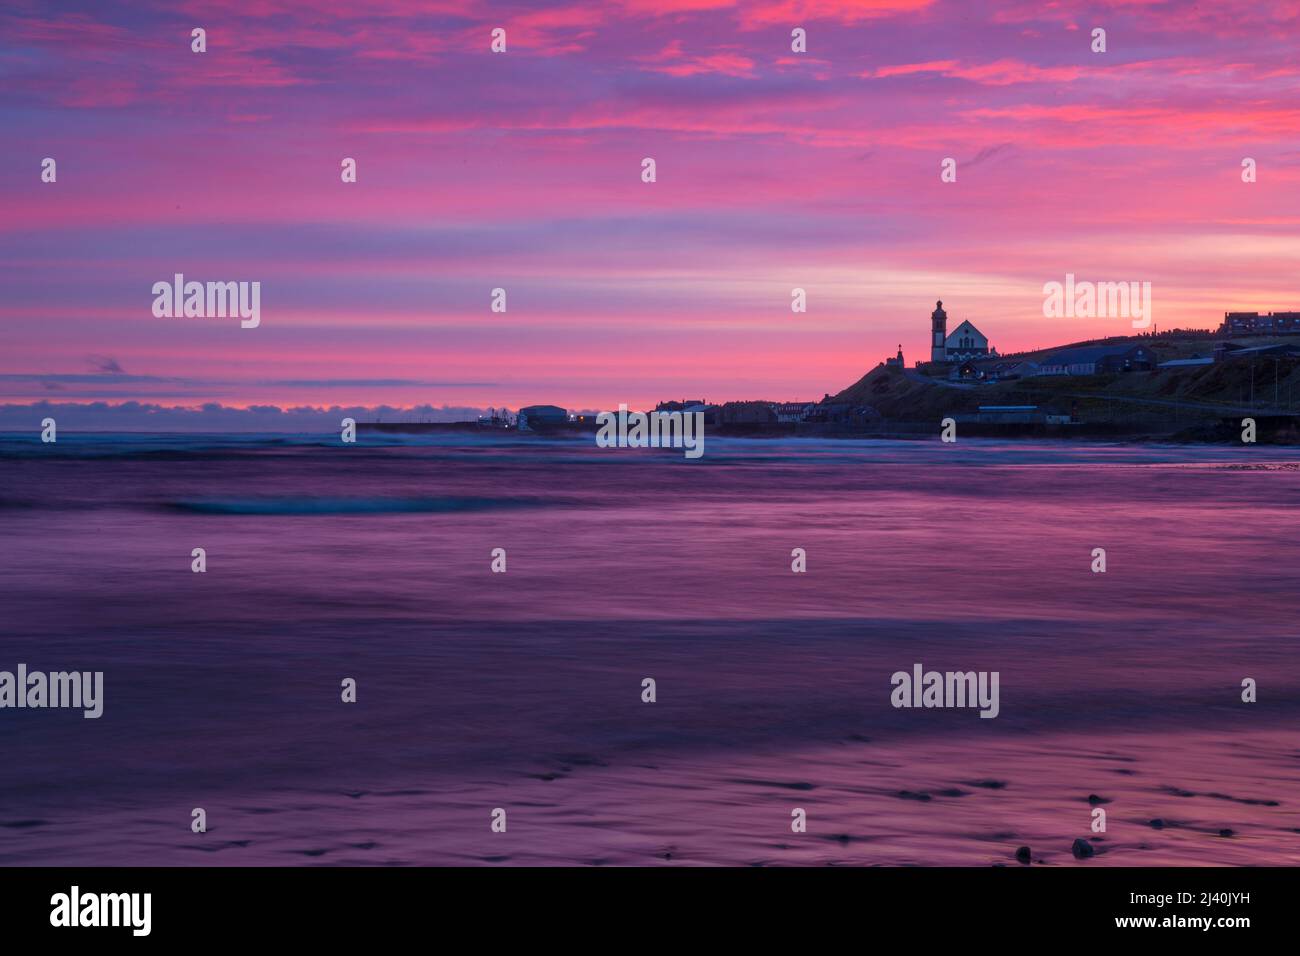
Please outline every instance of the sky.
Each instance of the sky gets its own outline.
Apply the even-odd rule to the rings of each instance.
[[[669,398],[815,400],[848,386],[901,345],[908,363],[928,356],[929,311],[943,298],[950,328],[969,318],[1002,353],[1132,331],[1128,318],[1044,318],[1044,284],[1065,279],[1151,282],[1155,326],[1215,327],[1225,311],[1300,309],[1300,4],[1277,1],[828,0],[619,0],[547,3],[239,0],[40,3],[6,0],[0,29],[0,424],[45,407],[194,408],[193,419],[258,408],[416,406],[457,419],[478,408],[550,403],[577,409],[643,407]],[[152,286],[179,273],[194,281],[260,281],[261,325],[243,329],[236,318],[154,316]],[[791,311],[791,289],[806,290],[807,312]],[[357,182],[342,182],[343,158],[356,159]],[[193,28],[206,30],[206,53],[191,51]],[[44,158],[56,159],[56,182],[41,181]],[[506,312],[491,311],[494,288],[506,289]],[[956,160],[956,182],[941,181],[943,159]],[[1255,160],[1258,181],[1242,182],[1244,158]],[[792,51],[793,29],[806,31],[806,52]],[[505,29],[506,52],[490,49],[496,27]],[[642,159],[655,159],[655,182],[643,182]],[[1106,52],[1093,52],[1095,28],[1105,29]]]

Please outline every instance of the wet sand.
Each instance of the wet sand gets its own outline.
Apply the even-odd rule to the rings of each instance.
[[[69,864],[104,865],[104,840],[112,840],[111,862],[127,865],[707,865],[890,865],[1017,866],[1016,849],[1028,845],[1035,866],[1257,865],[1300,862],[1300,803],[1281,799],[1300,791],[1300,750],[1292,733],[1029,736],[991,745],[931,744],[922,759],[915,748],[855,739],[802,752],[640,760],[623,767],[583,754],[543,761],[502,778],[429,781],[427,786],[346,792],[302,790],[222,797],[207,804],[209,832],[190,834],[185,805],[152,807],[148,813],[106,809],[90,814],[69,810],[45,820],[0,820],[0,864],[33,863],[35,855]],[[506,833],[490,832],[490,810],[506,809]],[[1096,855],[1079,860],[1071,850],[1078,837],[1090,841]],[[807,832],[791,832],[791,811],[806,810]],[[1106,833],[1092,832],[1094,805],[1106,810]]]

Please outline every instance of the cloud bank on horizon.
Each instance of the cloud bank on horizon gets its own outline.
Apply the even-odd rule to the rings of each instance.
[[[344,417],[363,422],[463,422],[514,409],[424,405],[411,407],[375,406],[290,406],[264,405],[230,406],[215,402],[167,405],[162,403],[127,400],[80,402],[43,401],[20,404],[0,404],[0,431],[36,440],[33,423],[54,417],[63,436],[81,431],[102,432],[250,432],[338,434]]]
[[[847,385],[901,344],[909,361],[927,356],[928,313],[940,297],[955,323],[972,319],[1002,352],[1131,331],[1123,319],[1044,319],[1043,284],[1063,277],[1152,282],[1156,326],[1212,327],[1226,310],[1296,308],[1300,245],[1300,10],[1291,2],[875,0],[830,2],[693,0],[533,3],[248,0],[16,3],[1,12],[0,185],[0,402],[133,402],[170,406],[513,407],[538,402],[593,408],[685,397],[813,399]],[[222,318],[156,318],[150,288],[178,272],[199,280],[260,281],[262,322],[253,330]],[[42,158],[57,158],[57,182],[40,181]],[[491,289],[508,290],[508,311],[490,311]],[[356,158],[357,182],[340,182],[342,158]],[[507,53],[490,52],[491,30],[507,30]],[[807,313],[790,312],[794,287],[807,290]],[[791,51],[792,28],[807,30],[807,53]],[[956,159],[957,182],[941,182],[940,162]],[[1258,182],[1242,183],[1244,157],[1257,162]],[[193,28],[206,30],[207,52],[191,52]],[[656,159],[656,182],[641,181],[642,158]],[[1091,51],[1093,29],[1106,30],[1106,53]]]

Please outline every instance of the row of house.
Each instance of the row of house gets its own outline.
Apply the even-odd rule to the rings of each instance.
[[[705,413],[705,424],[724,425],[794,423],[826,420],[827,411],[821,402],[806,402],[733,401],[718,405],[683,400],[678,401],[659,402],[654,411],[667,412],[680,411]]]
[[[1219,328],[1220,334],[1233,335],[1269,335],[1300,334],[1300,312],[1287,311],[1262,314],[1255,312],[1226,312],[1224,322]]]
[[[815,402],[792,402],[778,403],[762,401],[737,401],[717,406],[714,416],[716,424],[753,424],[798,423],[810,420],[818,406]]]

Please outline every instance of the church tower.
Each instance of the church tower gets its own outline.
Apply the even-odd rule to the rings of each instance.
[[[942,307],[942,300],[936,303],[936,308],[932,314],[932,348],[931,361],[942,362],[947,360],[945,344],[947,336],[946,331],[947,314]]]

